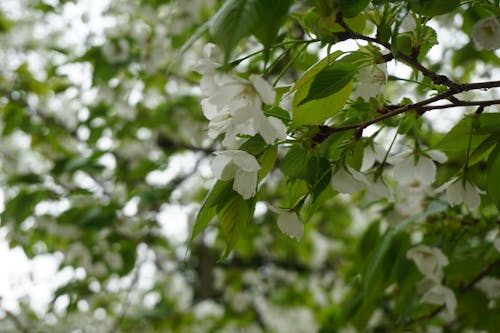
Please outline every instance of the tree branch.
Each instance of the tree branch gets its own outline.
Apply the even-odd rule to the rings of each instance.
[[[422,113],[435,109],[439,109],[463,106],[487,106],[500,104],[500,100],[476,101],[461,101],[457,99],[450,98],[459,93],[472,90],[483,89],[496,88],[500,87],[500,81],[488,81],[486,82],[462,84],[457,89],[448,89],[447,91],[413,104],[408,104],[395,107],[387,107],[388,111],[379,116],[364,122],[343,126],[321,126],[324,135],[319,142],[323,141],[330,135],[334,133],[351,130],[361,131],[371,125],[412,110],[416,110]],[[455,101],[450,104],[431,106],[430,104],[445,99]]]

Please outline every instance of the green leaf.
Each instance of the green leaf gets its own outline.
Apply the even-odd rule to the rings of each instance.
[[[332,168],[328,159],[326,159],[321,157],[313,156],[307,161],[305,170],[306,172],[305,176],[310,186],[313,197],[317,197],[330,183],[331,176],[331,172]]]
[[[205,229],[209,222],[213,219],[220,209],[223,206],[233,197],[238,196],[234,190],[232,190],[232,181],[218,181],[211,190],[206,197],[203,204],[198,213],[192,232],[188,247],[190,247],[194,239]]]
[[[259,178],[258,176],[259,181],[263,179],[273,168],[275,164],[278,151],[277,146],[269,146],[258,159],[261,168],[259,171]]]
[[[363,277],[364,282],[363,285],[363,289],[367,294],[374,289],[374,284],[380,280],[375,275],[384,274],[382,267],[383,260],[391,247],[395,237],[405,229],[410,223],[441,212],[447,209],[448,206],[440,202],[436,202],[432,202],[424,212],[411,216],[402,221],[398,224],[390,227],[382,238],[378,245],[374,248],[368,264],[364,272]]]
[[[291,147],[288,152],[283,158],[280,163],[280,168],[283,173],[287,176],[291,178],[302,178],[304,174],[305,166],[307,165],[303,162],[306,161],[308,157],[306,151],[298,147]]]
[[[267,60],[269,53],[269,48],[275,41],[280,28],[288,15],[288,11],[292,2],[291,0],[276,0],[270,1],[262,0],[258,2],[258,23],[252,31],[259,41],[263,44],[265,51],[265,59]]]
[[[216,43],[222,47],[225,53],[225,60],[228,61],[231,53],[241,39],[249,35],[259,22],[258,17],[258,9],[262,0],[228,0],[223,5],[214,15],[212,18],[210,28],[209,30]]]
[[[456,7],[460,5],[460,0],[410,0],[410,5],[412,10],[417,13],[426,16],[430,16],[430,17],[444,14],[453,11]]]
[[[371,1],[372,0],[340,0],[339,2],[340,10],[343,16],[349,18],[354,17],[357,15],[366,8]]]
[[[220,225],[226,241],[226,248],[221,260],[225,260],[229,254],[243,234],[246,228],[246,226],[252,217],[255,206],[255,197],[249,200],[245,200],[240,196],[234,196],[220,211],[218,214]]]
[[[463,119],[456,125],[436,144],[434,148],[442,151],[447,154],[450,159],[463,155],[467,151],[468,143],[468,137],[470,136],[473,117],[477,117],[477,115],[471,115]],[[475,149],[480,143],[486,139],[488,135],[473,135],[471,141],[471,149]],[[481,128],[481,125],[478,126]]]
[[[476,164],[484,160],[486,156],[489,156],[489,154],[500,139],[500,135],[496,134],[495,134],[488,137],[477,146],[472,153],[469,158],[468,165],[471,166]]]
[[[487,183],[488,184],[487,189],[488,194],[495,204],[500,213],[500,185],[499,187],[500,181],[500,140],[490,154],[488,160]]]
[[[311,84],[308,94],[305,99],[300,101],[299,106],[313,100],[321,99],[332,95],[338,92],[349,84],[352,80],[356,72],[357,67],[350,63],[342,61],[339,61],[332,64],[317,74]]]
[[[322,124],[323,121],[331,117],[343,108],[352,90],[352,82],[350,82],[339,91],[329,96],[323,98],[312,100],[306,103],[301,103],[309,94],[311,86],[317,75],[332,64],[343,52],[338,51],[329,55],[309,68],[297,81],[292,89],[295,93],[293,103],[292,127],[298,127],[304,125]]]

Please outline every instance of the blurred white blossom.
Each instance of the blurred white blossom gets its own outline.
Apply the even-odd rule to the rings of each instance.
[[[422,297],[421,301],[424,303],[428,303],[438,305],[445,305],[447,310],[450,315],[453,315],[455,311],[457,305],[457,301],[455,296],[452,290],[444,285],[436,284],[427,291]]]
[[[331,179],[331,186],[337,191],[341,193],[352,194],[360,191],[365,189],[370,186],[370,182],[366,176],[362,173],[348,166],[339,169],[333,175]]]
[[[479,20],[473,27],[471,34],[475,44],[477,48],[481,49],[492,50],[496,49],[500,47],[500,22],[498,18],[494,16]]]
[[[112,64],[121,63],[125,62],[129,58],[129,54],[130,48],[129,43],[124,39],[120,39],[116,41],[110,41],[103,45],[102,52],[105,58]]]
[[[480,198],[481,190],[478,189],[476,185],[467,180],[464,185],[462,180],[457,177],[455,177],[441,186],[436,190],[436,194],[446,189],[446,193],[448,202],[453,206],[457,205],[464,204],[468,207],[473,210],[479,208],[481,200]]]
[[[434,162],[443,163],[447,161],[447,158],[445,154],[436,150],[430,150],[421,155],[416,157],[411,151],[407,151],[395,157],[391,158],[391,163],[394,164],[393,175],[400,185],[411,185],[420,184],[425,186],[434,183],[436,176],[436,166]]]
[[[499,298],[500,296],[500,279],[499,279],[495,277],[485,276],[475,285],[476,288],[480,290],[489,298]]]
[[[442,276],[442,268],[448,265],[448,259],[439,248],[426,246],[427,245],[419,245],[414,247],[407,251],[406,257],[409,259],[414,261],[419,271],[427,277],[436,281],[440,281]]]
[[[383,92],[385,85],[387,81],[387,66],[385,62],[380,64],[375,64],[367,66],[361,67],[357,73],[355,81],[356,83],[351,97],[354,99],[360,97],[365,100],[369,100],[370,98],[374,97]]]

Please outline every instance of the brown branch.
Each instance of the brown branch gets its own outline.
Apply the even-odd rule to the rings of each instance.
[[[361,131],[371,125],[412,110],[418,111],[422,113],[435,109],[439,109],[462,106],[486,106],[500,104],[500,100],[479,101],[477,102],[457,101],[451,104],[432,106],[427,105],[444,99],[448,100],[454,95],[462,92],[479,89],[487,89],[500,87],[500,81],[488,81],[486,82],[463,84],[458,88],[454,89],[449,89],[444,92],[416,103],[403,105],[398,107],[391,106],[388,111],[379,116],[364,122],[343,126],[322,126],[322,130],[325,135],[321,138],[324,140],[330,135],[334,133],[351,130]]]
[[[400,60],[421,73],[425,76],[431,79],[434,83],[446,86],[453,90],[459,90],[462,85],[453,81],[446,76],[437,74],[427,68],[419,62],[416,55],[409,56],[399,52],[395,54],[394,53],[388,54],[383,56],[385,62],[394,59]],[[353,31],[349,27],[343,20],[343,19],[340,13],[337,17],[337,21],[346,31],[335,35],[341,40],[354,39],[362,40],[380,45],[393,53],[393,51],[390,43],[383,41],[378,38],[363,35]]]

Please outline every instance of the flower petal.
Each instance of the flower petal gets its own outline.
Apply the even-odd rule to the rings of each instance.
[[[275,100],[276,96],[276,94],[272,86],[265,80],[260,76],[258,75],[251,75],[249,79],[255,89],[260,96],[262,100],[265,104],[273,104]]]
[[[246,200],[254,196],[256,192],[257,183],[258,179],[258,172],[248,172],[240,169],[236,171],[233,184],[233,189],[238,193]]]
[[[304,229],[304,225],[298,217],[296,213],[292,212],[284,212],[278,216],[277,224],[280,230],[285,234],[290,237],[295,239],[300,240],[303,234]]]
[[[471,182],[467,181],[465,186],[464,193],[464,204],[472,210],[479,208],[481,201],[480,194],[476,186],[471,183]]]
[[[211,169],[213,174],[217,179],[225,181],[234,178],[237,169],[236,165],[232,163],[232,157],[226,154],[222,154],[225,152],[215,152],[216,155],[211,164]]]

